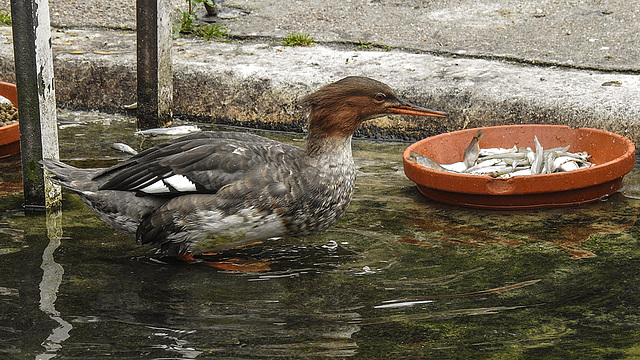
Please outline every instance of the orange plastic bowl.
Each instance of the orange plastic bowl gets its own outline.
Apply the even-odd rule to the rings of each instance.
[[[549,174],[516,176],[506,179],[466,174],[460,174],[428,169],[408,160],[411,151],[427,156],[441,164],[447,164],[461,161],[465,149],[478,129],[470,129],[442,134],[424,139],[409,146],[403,153],[404,170],[407,177],[417,184],[419,191],[428,198],[445,203],[478,208],[512,210],[570,206],[593,202],[617,192],[620,188],[623,176],[632,170],[635,164],[635,147],[629,139],[610,132],[588,128],[572,129],[566,126],[554,125],[513,125],[481,128],[485,135],[480,142],[480,148],[510,148],[514,146],[535,148],[534,137],[535,135],[545,149],[570,145],[569,152],[586,151],[592,156],[590,161],[596,165],[591,167],[567,172]]]
[[[6,126],[0,127],[0,158],[11,156],[20,153],[19,132],[19,125],[17,122]],[[0,82],[0,95],[11,101],[13,105],[17,107],[17,94],[16,85],[4,82]]]

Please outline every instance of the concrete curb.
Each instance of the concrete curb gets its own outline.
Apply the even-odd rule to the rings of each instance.
[[[311,47],[285,47],[275,43],[240,41],[225,43],[181,37],[174,44],[174,110],[176,114],[230,124],[282,129],[301,129],[303,113],[296,111],[296,100],[325,83],[350,75],[370,76],[387,83],[409,100],[421,105],[450,112],[450,119],[436,121],[417,118],[378,119],[362,130],[359,135],[388,138],[417,139],[443,132],[473,127],[521,123],[543,123],[568,125],[572,127],[594,127],[622,134],[637,143],[640,139],[640,77],[630,74],[527,65],[498,61],[426,54],[416,54],[399,51],[363,51],[343,45],[322,44]],[[65,29],[54,31],[54,43],[56,94],[59,107],[123,111],[123,106],[136,101],[135,70],[135,33],[130,31]],[[0,46],[0,79],[13,82],[13,60],[10,28],[0,28],[4,42]]]

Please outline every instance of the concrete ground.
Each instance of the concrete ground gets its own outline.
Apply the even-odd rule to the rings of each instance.
[[[300,127],[302,115],[295,107],[296,100],[321,85],[348,75],[365,75],[387,82],[406,98],[418,104],[450,112],[450,119],[436,121],[419,118],[382,119],[365,128],[360,134],[378,137],[416,138],[469,127],[519,123],[546,123],[596,127],[623,134],[637,143],[640,138],[640,9],[632,2],[617,0],[551,0],[532,2],[513,0],[476,1],[466,0],[437,1],[399,0],[303,0],[284,2],[261,0],[234,0],[223,3],[222,19],[211,19],[228,31],[227,42],[209,41],[183,36],[174,40],[174,91],[175,113],[227,123],[285,129]],[[129,1],[51,0],[57,100],[62,107],[118,110],[135,101],[135,2]],[[10,27],[0,28],[0,79],[11,82],[14,78]],[[281,45],[282,38],[294,32],[307,33],[317,41],[310,47],[289,47]],[[175,6],[186,10],[186,2],[173,0]],[[0,8],[8,8],[9,0],[0,0]]]

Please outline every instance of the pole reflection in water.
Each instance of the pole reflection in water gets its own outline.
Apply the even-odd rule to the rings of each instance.
[[[59,287],[62,281],[64,270],[62,266],[55,262],[54,255],[55,250],[60,246],[62,235],[62,208],[59,206],[53,208],[47,209],[46,216],[47,233],[49,241],[48,245],[43,252],[41,268],[43,272],[42,280],[39,285],[40,293],[40,302],[39,309],[60,325],[53,329],[51,333],[42,344],[46,351],[38,355],[35,359],[50,359],[55,357],[57,353],[62,347],[62,342],[69,338],[72,325],[61,317],[59,312],[55,309],[55,304]]]

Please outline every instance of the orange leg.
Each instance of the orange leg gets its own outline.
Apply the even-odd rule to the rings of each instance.
[[[214,256],[219,254],[216,252],[203,252],[205,253],[201,253],[201,255],[206,256]]]
[[[209,266],[223,270],[231,271],[244,272],[264,272],[272,270],[269,265],[273,262],[265,262],[257,261],[250,259],[231,258],[226,260],[215,262],[211,262],[205,261],[204,263]]]
[[[227,271],[250,272],[265,272],[271,270],[269,265],[273,262],[263,262],[247,259],[234,258],[220,261],[205,261],[194,258],[189,252],[184,254],[179,254],[178,257],[181,261],[191,264],[201,263],[208,266]],[[208,253],[205,255],[215,255],[215,253]]]
[[[177,255],[178,259],[185,262],[190,264],[200,262],[191,255],[191,253],[185,253],[183,254],[179,254]]]

